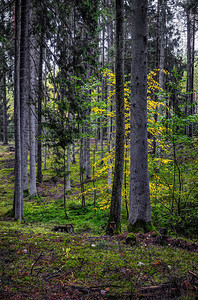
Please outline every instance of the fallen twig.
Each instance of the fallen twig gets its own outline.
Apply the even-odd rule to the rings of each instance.
[[[192,275],[194,277],[198,279],[198,275],[193,272],[189,270],[188,273]]]
[[[43,252],[42,250],[40,254],[32,266],[30,273],[30,275],[32,275],[34,267],[41,257],[43,253]]]

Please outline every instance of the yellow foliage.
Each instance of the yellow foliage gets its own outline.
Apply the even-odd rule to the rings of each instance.
[[[157,124],[154,117],[158,112],[158,107],[159,103],[155,99],[155,95],[159,90],[159,83],[155,80],[157,73],[161,70],[152,70],[147,77],[148,88],[147,101],[148,123],[148,132],[153,136],[155,136],[157,143],[160,145],[161,149],[166,150],[166,146],[164,142],[163,136],[165,136],[166,130],[165,126]],[[104,115],[111,119],[111,123],[114,124],[116,115],[115,111],[110,111],[110,106],[116,93],[115,85],[116,81],[115,75],[112,71],[108,69],[104,69],[102,75],[108,86],[109,86],[107,98],[106,100],[107,106],[106,108],[101,108],[97,107],[97,102],[92,109],[92,114],[97,117]],[[130,134],[130,83],[125,81],[124,88],[124,96],[125,116],[125,163],[127,166],[124,171],[124,178],[126,178],[127,183],[127,187],[129,187],[130,169],[130,161],[129,148],[129,144],[126,143]],[[95,174],[92,179],[98,179],[107,176],[109,169],[113,170],[114,164],[115,149],[114,148],[107,152],[103,159],[103,164],[99,163],[96,163],[92,166],[95,170]],[[111,192],[112,186],[108,186],[108,182],[99,188],[99,207],[104,210],[109,209],[111,200]],[[155,198],[164,194],[168,194],[168,189],[164,185],[151,182],[150,185],[151,197]],[[122,198],[124,199],[128,198],[128,193],[123,184]],[[163,164],[168,164],[171,160],[163,160]],[[148,140],[149,144],[151,145],[152,141]],[[159,104],[165,106],[164,102]],[[88,189],[84,194],[89,193]],[[162,70],[166,74],[168,73],[164,70]],[[93,187],[92,191],[95,189]]]

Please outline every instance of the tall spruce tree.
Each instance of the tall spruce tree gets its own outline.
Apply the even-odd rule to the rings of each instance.
[[[131,33],[131,113],[131,124],[130,147],[131,162],[130,171],[130,184],[129,207],[129,230],[133,230],[139,226],[146,230],[148,225],[151,221],[150,193],[149,188],[148,163],[147,131],[147,16],[148,0],[132,0]]]

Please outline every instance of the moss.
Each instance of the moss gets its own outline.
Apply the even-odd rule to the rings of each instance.
[[[135,234],[134,234],[130,232],[127,236],[126,239],[126,244],[133,246],[135,245],[137,240]]]
[[[156,230],[151,221],[150,222],[146,222],[142,220],[139,220],[137,221],[133,224],[134,225],[130,224],[128,226],[128,231],[131,232],[138,233],[140,232],[145,233],[153,231],[157,231]]]

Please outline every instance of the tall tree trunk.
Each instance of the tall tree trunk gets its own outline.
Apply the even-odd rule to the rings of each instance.
[[[87,112],[87,118],[85,127],[86,131],[86,135],[85,144],[86,142],[85,152],[86,158],[85,156],[86,161],[85,172],[85,180],[89,180],[91,177],[91,171],[90,154],[90,115],[91,111],[90,107],[88,107]],[[91,102],[91,90],[90,92],[90,96],[87,100],[90,105]]]
[[[7,111],[7,105],[6,88],[6,74],[4,71],[3,78],[3,143],[4,145],[8,145],[8,137],[7,126],[8,122]]]
[[[115,231],[118,232],[121,230],[121,205],[122,185],[123,181],[124,159],[124,146],[125,126],[124,103],[124,0],[116,0],[116,134],[115,157],[115,165],[113,182],[111,202],[110,213],[108,228],[109,228],[110,222],[115,222]]]
[[[113,64],[112,61],[111,49],[112,45],[112,24],[109,19],[107,27],[108,40],[108,62],[107,62],[110,67],[111,68]],[[111,141],[112,135],[111,126],[112,118],[108,117],[107,120],[107,149],[110,156],[111,146],[112,148]],[[110,157],[108,160],[108,192],[110,192],[112,183],[112,160]],[[112,90],[112,88],[110,84],[108,84],[107,87],[107,108],[109,113],[111,113],[112,107],[112,96],[110,96],[110,94]],[[108,6],[110,10],[111,4],[111,0],[108,0]]]
[[[194,95],[193,91],[194,87],[194,56],[195,36],[195,15],[194,10],[193,8],[189,8],[188,10],[187,8],[187,86],[186,90],[188,94],[187,97],[186,110],[187,116],[189,115],[193,115],[194,113]],[[191,137],[193,136],[193,125],[191,122],[186,128],[186,134]]]
[[[8,145],[8,136],[7,127],[8,123],[7,108],[7,104],[6,85],[6,77],[7,67],[6,69],[7,64],[6,57],[5,58],[6,51],[4,45],[5,44],[1,42],[0,53],[1,51],[1,67],[3,66],[3,68],[1,68],[1,73],[0,75],[1,79],[0,80],[1,87],[0,93],[2,94],[1,97],[3,101],[3,143],[4,145]],[[1,33],[2,37],[3,37],[5,33],[4,33],[6,25],[4,24],[6,24],[4,16],[5,13],[2,9],[0,17],[1,19],[1,27],[2,32]]]
[[[66,185],[66,189],[67,191],[71,191],[71,184],[70,175],[70,171],[71,167],[70,169],[71,163],[71,145],[70,143],[67,147],[67,176]]]
[[[132,41],[131,54],[132,58],[131,71],[131,125],[130,148],[131,161],[130,170],[130,184],[129,207],[129,230],[131,230],[133,226],[143,224],[145,230],[148,222],[151,222],[150,195],[149,187],[148,164],[147,127],[147,9],[148,5],[147,0],[132,0],[132,21],[131,25],[132,29],[131,36]]]
[[[158,0],[157,3],[157,14],[156,19],[157,17],[156,24],[156,34],[155,51],[155,69],[157,70],[159,69],[160,47],[160,0]],[[153,148],[152,152],[155,156],[156,155],[157,143],[156,138],[157,138],[155,134],[153,136],[153,140],[152,144]],[[158,118],[158,114],[157,109],[156,107],[156,113],[155,111],[154,118],[155,122],[157,122]],[[159,81],[159,74],[157,71],[156,80],[158,83]],[[158,102],[158,95],[155,95],[154,98],[155,100],[153,101]]]
[[[44,30],[43,25],[42,23],[41,33],[40,44],[40,48],[39,67],[39,77],[38,90],[39,88],[38,97],[38,120],[37,139],[38,139],[37,146],[37,180],[40,185],[42,182],[42,117],[42,109],[43,89],[42,76],[43,56],[43,46]]]
[[[82,207],[85,207],[85,199],[84,190],[85,192],[84,181],[85,165],[85,158],[84,160],[85,155],[85,151],[84,147],[85,141],[84,143],[84,138],[81,139],[80,152],[80,182],[81,186],[82,202]]]
[[[163,112],[163,107],[161,104],[161,102],[163,98],[162,91],[163,93],[164,83],[164,72],[165,52],[165,38],[166,18],[166,12],[167,0],[161,0],[160,20],[160,31],[161,29],[160,36],[161,36],[160,41],[160,45],[159,64],[159,70],[160,68],[159,75],[159,90],[160,94],[159,95],[159,101],[157,111],[158,109],[157,116],[157,122],[161,116],[162,118]],[[161,155],[161,148],[159,144],[159,134],[157,134],[157,147],[156,152],[158,159]]]
[[[72,163],[74,163],[75,165],[76,161],[75,150],[75,144],[73,141],[72,148]]]
[[[100,158],[102,162],[104,155],[104,150],[103,143],[104,139],[103,124],[104,119],[101,115],[100,118]],[[101,58],[102,68],[104,68],[105,62],[104,63],[105,49],[105,28],[104,26],[102,33],[102,56]],[[102,79],[101,98],[102,102],[104,102],[105,96],[105,81],[103,77]]]
[[[33,31],[33,24],[35,16],[35,13],[33,8],[31,6],[30,13],[30,94],[29,115],[29,123],[30,155],[30,196],[33,196],[37,194],[36,181],[36,142],[35,144],[36,138],[36,100],[37,96],[36,89],[37,81],[36,76],[37,78],[36,67],[36,40]]]
[[[27,128],[28,120],[28,108],[27,104],[29,99],[29,34],[29,0],[21,0],[21,31],[20,54],[20,108],[21,116],[20,120],[21,124],[21,144],[22,166],[22,185],[23,191],[28,192],[28,172],[27,168],[28,148],[28,132]]]
[[[15,177],[14,200],[13,207],[15,219],[22,221],[23,217],[23,192],[22,188],[21,165],[21,134],[20,111],[20,25],[21,27],[20,20],[20,13],[21,1],[17,0],[15,2],[15,62],[14,95],[14,116],[15,138]]]

